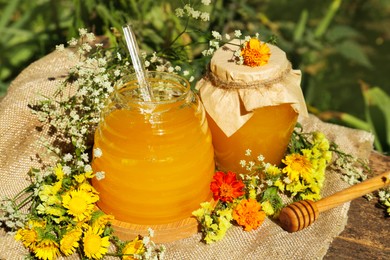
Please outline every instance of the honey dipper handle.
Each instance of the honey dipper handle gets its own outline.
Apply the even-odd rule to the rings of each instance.
[[[341,191],[337,192],[332,195],[322,199],[316,202],[315,203],[319,212],[322,212],[327,210],[338,206],[344,203],[352,200],[384,187],[390,184],[390,170],[381,174],[345,189]]]

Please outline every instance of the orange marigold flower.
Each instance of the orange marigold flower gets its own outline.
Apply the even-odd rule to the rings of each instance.
[[[241,180],[237,180],[236,174],[232,172],[227,172],[226,174],[222,172],[216,172],[210,185],[210,188],[213,193],[214,200],[220,200],[226,202],[232,202],[236,198],[240,197],[244,194],[244,190],[245,185]]]
[[[263,43],[261,43],[257,38],[253,38],[246,42],[246,43],[241,52],[241,56],[243,57],[243,61],[245,65],[252,67],[265,65],[268,63],[270,56],[270,49],[267,44]]]
[[[250,231],[257,228],[262,224],[265,219],[266,215],[264,211],[261,210],[261,205],[257,200],[253,199],[247,199],[249,200],[243,199],[236,207],[233,211],[232,215],[234,220],[241,226],[243,226],[245,231]]]

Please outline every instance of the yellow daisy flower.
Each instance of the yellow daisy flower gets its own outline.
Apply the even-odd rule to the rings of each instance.
[[[114,216],[110,215],[107,215],[103,213],[95,220],[94,221],[92,225],[94,227],[102,229],[110,222],[113,220],[114,220]]]
[[[50,260],[54,259],[61,254],[60,253],[58,246],[58,245],[54,240],[48,239],[43,239],[43,240],[37,243],[33,250],[34,254],[40,259],[46,260]]]
[[[85,232],[83,240],[84,251],[85,255],[89,258],[96,259],[100,259],[108,252],[108,248],[110,244],[109,240],[109,236],[101,237],[102,230],[97,228],[93,228],[89,227],[87,231]]]
[[[134,260],[137,259],[132,256],[134,255],[141,255],[145,252],[145,248],[142,240],[140,236],[137,236],[135,239],[128,243],[126,245],[122,251],[123,257],[122,255],[122,259],[127,260]]]
[[[81,230],[76,228],[69,231],[63,236],[60,242],[60,249],[63,254],[67,256],[73,254],[78,247],[79,245],[79,241],[81,238],[82,232]]]
[[[94,203],[99,199],[96,195],[90,192],[83,190],[73,190],[63,195],[62,200],[63,206],[67,209],[67,213],[75,217],[75,221],[83,221],[89,219],[94,209]]]
[[[307,176],[310,176],[312,169],[312,165],[310,161],[306,156],[298,154],[290,154],[292,155],[287,155],[282,161],[286,166],[284,167],[282,171],[287,174],[287,175],[291,181],[298,181],[300,177],[307,178]]]
[[[38,236],[36,231],[33,229],[19,229],[16,233],[14,238],[18,241],[21,241],[26,248],[33,248],[33,246],[37,241]]]
[[[56,175],[57,179],[58,180],[62,180],[64,176],[64,172],[63,171],[62,166],[61,164],[57,164],[55,168],[54,169],[54,174]]]

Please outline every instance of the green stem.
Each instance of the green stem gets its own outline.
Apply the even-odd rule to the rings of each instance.
[[[315,31],[314,34],[315,37],[318,38],[322,37],[323,35],[326,31],[328,27],[339,8],[341,4],[342,0],[333,0],[324,18],[323,18],[318,26]]]

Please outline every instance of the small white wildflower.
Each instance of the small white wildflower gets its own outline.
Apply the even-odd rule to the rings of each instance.
[[[193,77],[195,76],[191,76],[189,80],[189,82],[193,82],[195,78]]]
[[[260,154],[257,158],[258,161],[263,162],[265,158],[264,156]]]
[[[183,71],[183,75],[185,76],[189,75],[189,71],[188,70],[184,70],[186,71]]]
[[[68,166],[66,165],[62,167],[62,169],[65,175],[70,175],[71,173],[71,168]]]
[[[222,40],[222,37],[220,33],[216,31],[212,31],[212,36],[217,40]]]
[[[163,65],[160,65],[156,66],[156,71],[160,72],[164,72],[165,70],[165,66]]]
[[[56,50],[61,52],[62,51],[66,50],[65,49],[64,44],[59,44],[61,45],[56,45]]]
[[[72,160],[73,156],[69,153],[68,153],[64,155],[63,160],[66,162],[68,162]]]
[[[225,34],[225,38],[226,40],[230,40],[231,38],[229,34]]]
[[[72,39],[68,41],[68,44],[71,46],[76,46],[78,42],[78,40],[74,38],[70,38]]]
[[[96,36],[92,33],[87,33],[86,36],[88,41],[94,41],[96,38]]]
[[[150,228],[148,228],[148,232],[150,237],[154,237],[154,230]]]
[[[266,180],[266,184],[269,186],[272,186],[273,185],[273,181],[271,180]]]
[[[96,158],[100,158],[103,154],[101,149],[100,148],[97,148],[93,149],[93,156]]]
[[[242,35],[241,30],[235,30],[234,34],[236,38],[238,38]]]
[[[147,68],[150,66],[150,62],[146,60],[144,63],[146,69]]]
[[[122,59],[121,55],[118,51],[116,54],[118,60],[121,61]]]
[[[206,6],[208,6],[211,2],[211,0],[201,0],[201,3]]]
[[[250,156],[252,152],[251,149],[247,149],[245,152],[245,156]]]
[[[179,66],[175,66],[174,70],[175,68],[175,71],[181,71],[181,67]]]
[[[180,18],[182,18],[184,15],[184,10],[182,8],[179,8],[175,9],[175,15]]]
[[[95,43],[95,47],[100,48],[104,47],[103,46],[103,44],[101,43]]]
[[[99,181],[104,179],[105,177],[105,172],[103,171],[100,171],[96,172],[96,179]]]
[[[210,20],[210,14],[206,12],[202,12],[200,16],[200,19],[205,22]]]
[[[92,169],[91,165],[87,164],[86,166],[85,164],[84,171],[87,172],[91,172],[92,170]]]
[[[78,32],[79,30],[79,35],[82,37],[86,35],[88,33],[87,29],[83,28],[79,28]]]
[[[291,181],[288,176],[284,178],[283,181],[284,183],[289,184],[291,183]]]
[[[146,245],[150,242],[150,238],[151,237],[145,236],[142,241],[144,242],[142,243]]]
[[[84,153],[80,156],[83,161],[88,162],[89,160],[88,154],[86,153]]]
[[[251,36],[245,36],[244,40],[247,41],[249,41],[251,38]]]
[[[118,69],[117,68],[114,72],[114,74],[117,78],[118,77],[121,75],[121,71]]]
[[[243,166],[243,169],[246,165],[246,161],[244,160],[240,160],[240,162],[239,162],[242,168]]]
[[[172,73],[174,70],[175,69],[171,66],[169,67],[168,68],[168,72]]]
[[[198,19],[200,17],[201,13],[201,12],[196,10],[192,10],[191,15],[194,19]]]

